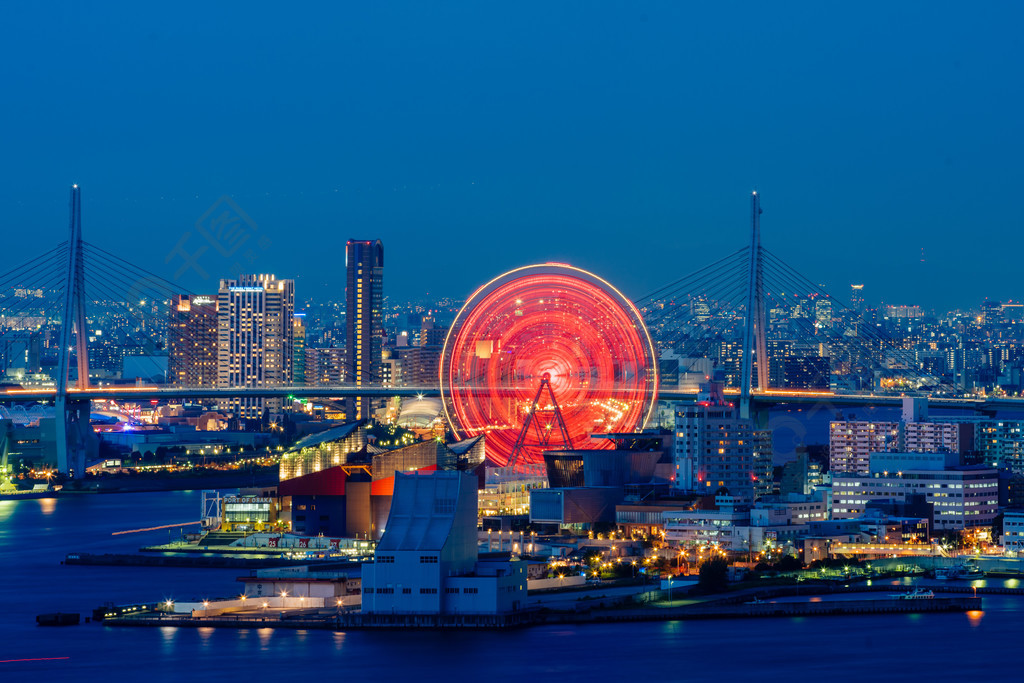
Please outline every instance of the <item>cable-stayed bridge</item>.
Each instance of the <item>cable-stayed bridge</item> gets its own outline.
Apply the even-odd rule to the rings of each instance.
[[[845,405],[899,405],[904,394],[925,395],[937,406],[985,411],[1024,406],[1022,399],[971,397],[959,388],[956,369],[927,364],[912,336],[899,336],[867,317],[859,305],[840,301],[761,244],[759,196],[751,196],[750,244],[635,301],[660,352],[660,401],[693,401],[699,384],[714,375],[721,376],[748,416],[778,403]],[[0,388],[0,403],[54,401],[57,415],[59,469],[80,471],[91,400],[157,400],[440,396],[439,386],[327,385],[223,387],[211,381],[197,387],[148,382],[129,385],[90,380],[90,368],[121,366],[132,360],[138,366],[166,359],[172,300],[192,292],[82,239],[80,188],[71,188],[69,240],[0,276],[0,372],[11,385]],[[200,343],[216,344],[216,331]]]

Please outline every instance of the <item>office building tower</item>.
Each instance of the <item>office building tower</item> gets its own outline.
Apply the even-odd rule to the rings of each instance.
[[[719,343],[718,366],[724,373],[723,380],[726,386],[736,388],[742,386],[742,343],[737,340],[724,340]],[[759,359],[755,359],[755,368]]]
[[[168,382],[178,387],[211,387],[216,385],[218,373],[218,301],[214,296],[178,295],[172,298],[168,331]]]
[[[1003,318],[1002,314],[1003,308],[1001,302],[988,300],[986,299],[982,304],[982,316],[983,324],[990,327],[998,325],[1003,322]]]
[[[424,316],[421,323],[420,346],[443,346],[448,331],[446,327],[439,325],[434,315],[430,314]]]
[[[833,311],[832,300],[826,297],[816,299],[814,306],[814,310],[815,326],[817,334],[824,334],[826,330],[830,329],[832,325]]]
[[[305,313],[295,313],[293,317],[293,342],[292,365],[292,374],[291,383],[297,386],[306,385],[305,374],[305,362],[306,338]]]
[[[863,313],[865,303],[863,294],[864,284],[851,284],[851,290],[850,305],[854,312],[859,313]]]
[[[396,349],[386,349],[383,354],[381,384],[388,387],[400,387],[405,385],[404,381],[403,362],[400,356],[396,354]]]
[[[741,500],[752,501],[770,493],[772,484],[772,448],[770,431],[754,429],[753,420],[740,418],[738,407],[724,399],[722,383],[717,381],[702,384],[696,405],[680,406],[677,410],[675,420],[675,488],[681,491],[696,492],[706,495],[714,494],[724,487],[730,495]]]
[[[294,280],[278,280],[273,274],[241,275],[237,280],[221,280],[218,295],[218,386],[226,388],[237,387],[270,387],[292,384],[294,301]],[[270,422],[280,422],[283,402],[279,399],[247,398],[223,399],[221,407],[244,419],[261,419],[267,410]]]
[[[346,245],[346,325],[347,381],[357,386],[379,384],[381,374],[383,330],[382,324],[384,251],[381,240],[349,240]],[[373,410],[367,397],[355,397],[345,402],[349,419],[360,419],[368,417]]]

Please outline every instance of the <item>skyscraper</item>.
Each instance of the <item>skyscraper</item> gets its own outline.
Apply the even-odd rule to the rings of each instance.
[[[851,284],[851,290],[850,305],[854,312],[859,313],[863,313],[864,307],[864,296],[863,294],[864,284]]]
[[[739,417],[739,409],[724,399],[722,381],[712,381],[701,385],[697,403],[691,406],[679,406],[675,418],[675,458],[676,472],[674,484],[679,491],[697,492],[704,495],[713,494],[724,486],[731,495],[750,502],[770,493],[773,455],[770,430],[755,430],[753,421]]]
[[[175,386],[188,387],[211,387],[217,384],[218,351],[217,326],[217,298],[210,296],[178,295],[172,298],[168,334],[169,347],[168,370],[168,381]]]
[[[293,317],[293,339],[292,372],[291,383],[298,386],[305,384],[305,361],[306,342],[305,313],[295,313]]]
[[[382,356],[382,326],[384,249],[381,240],[349,240],[346,245],[346,267],[347,271],[346,292],[346,380],[358,386],[380,383]],[[357,397],[346,402],[347,412],[350,419],[361,419],[369,416],[371,412],[368,398]]]
[[[238,280],[221,280],[217,304],[218,326],[218,387],[265,387],[285,385],[292,383],[293,353],[294,280],[279,280],[273,275],[241,275]],[[240,418],[259,419],[267,408],[271,422],[281,420],[282,399],[241,398],[225,400],[220,407],[231,410]]]

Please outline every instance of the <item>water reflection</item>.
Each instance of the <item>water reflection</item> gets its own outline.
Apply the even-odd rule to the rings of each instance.
[[[980,610],[971,610],[966,613],[968,620],[969,624],[973,627],[979,626],[984,615],[984,611]]]
[[[4,522],[15,512],[16,501],[0,501],[0,523]]]
[[[273,632],[273,628],[259,628],[258,632],[261,648],[266,649],[270,642]]]
[[[54,513],[57,505],[57,498],[42,498],[38,500],[42,514],[48,516]]]
[[[158,628],[161,636],[161,642],[163,651],[167,654],[173,653],[175,649],[175,643],[179,629],[175,627],[166,626]]]

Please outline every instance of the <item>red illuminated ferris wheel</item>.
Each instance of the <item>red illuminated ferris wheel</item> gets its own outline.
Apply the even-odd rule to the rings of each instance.
[[[658,374],[653,344],[637,308],[608,282],[584,270],[561,264],[543,264],[523,267],[501,275],[474,292],[458,314],[446,338],[440,368],[440,385],[447,419],[458,437],[486,434],[488,459],[503,467],[519,444],[518,462],[542,463],[541,450],[559,448],[601,448],[608,440],[590,440],[591,433],[633,432],[647,423],[656,405]]]

